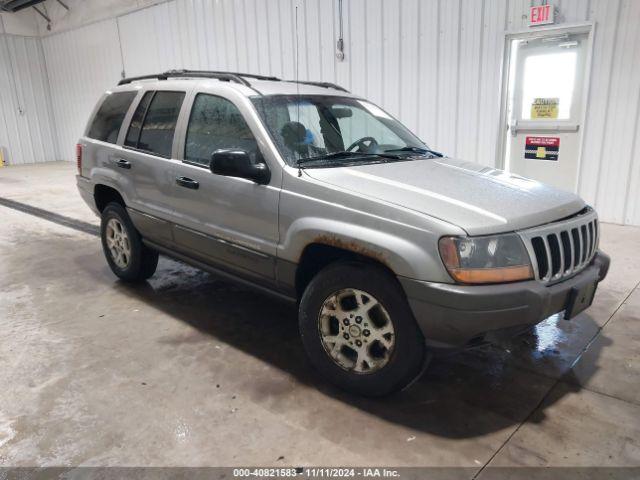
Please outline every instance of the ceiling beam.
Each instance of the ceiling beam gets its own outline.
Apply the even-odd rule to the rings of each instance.
[[[35,6],[33,6],[33,9],[42,17],[46,20],[49,25],[51,23],[51,19],[43,12]]]
[[[0,3],[0,10],[10,12],[16,12],[36,5],[44,2],[45,0],[5,0]]]

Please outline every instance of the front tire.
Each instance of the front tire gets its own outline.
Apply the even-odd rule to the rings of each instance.
[[[322,375],[342,389],[365,396],[383,396],[402,389],[408,385],[422,372],[426,356],[424,337],[418,327],[402,290],[395,277],[381,267],[357,262],[346,262],[329,265],[313,278],[303,294],[299,308],[299,325],[303,344],[312,363]]]
[[[101,222],[101,237],[103,249],[106,259],[113,273],[121,279],[128,282],[139,282],[150,278],[156,271],[158,260],[158,253],[143,244],[140,235],[134,226],[125,209],[121,204],[113,202],[108,204],[102,213]]]

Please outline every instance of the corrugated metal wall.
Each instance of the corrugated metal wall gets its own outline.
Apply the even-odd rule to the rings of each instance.
[[[129,76],[173,68],[224,69],[276,75],[286,79],[295,77],[296,42],[295,21],[297,5],[300,78],[336,82],[375,101],[397,116],[435,148],[460,157],[492,166],[496,165],[502,54],[505,31],[525,28],[529,6],[542,0],[344,0],[345,62],[337,61],[334,54],[339,25],[337,0],[174,0],[136,12],[43,39],[61,144],[67,157],[71,158],[72,147],[101,91],[113,86],[123,68]],[[558,9],[557,23],[596,22],[595,39],[579,193],[597,207],[603,220],[640,225],[640,128],[638,117],[640,110],[640,3],[636,0],[560,0],[553,2]]]
[[[42,42],[48,72],[58,140],[60,147],[59,158],[71,160],[75,157],[75,145],[82,134],[88,118],[98,99],[103,92],[117,83],[122,71],[122,64],[116,20],[107,20],[69,31],[43,38]]]
[[[0,35],[0,146],[4,160],[8,164],[34,163],[54,160],[58,158],[54,130],[47,75],[44,66],[44,59],[39,39],[9,35]]]
[[[638,26],[640,18],[640,2],[633,0],[601,2],[592,2],[591,17],[597,21],[592,74],[584,136],[584,149],[581,168],[580,193],[599,208],[602,218],[618,223],[640,224],[640,127],[639,123],[640,105],[640,30]]]

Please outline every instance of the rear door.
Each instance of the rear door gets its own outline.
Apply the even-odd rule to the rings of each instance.
[[[174,232],[175,244],[192,255],[223,268],[250,277],[255,281],[263,280],[270,284],[275,275],[275,260],[278,237],[278,203],[280,187],[280,177],[274,165],[270,165],[272,175],[270,185],[261,185],[247,179],[212,174],[209,168],[212,153],[218,149],[242,149],[253,155],[261,155],[258,139],[261,135],[254,120],[245,118],[253,112],[246,99],[221,94],[203,93],[194,94],[184,118],[184,127],[180,153],[182,161],[175,165],[174,192],[176,214],[178,218]]]
[[[175,158],[173,145],[177,121],[186,95],[186,91],[172,90],[157,90],[144,93],[132,117],[124,142],[124,147],[112,160],[114,165],[122,170],[126,179],[125,192],[128,198],[129,213],[134,223],[144,236],[163,244],[168,245],[172,243],[172,236],[170,223],[173,219],[174,210],[173,206],[174,162],[171,158]]]

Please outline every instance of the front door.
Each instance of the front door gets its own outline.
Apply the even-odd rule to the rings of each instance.
[[[508,171],[552,185],[568,191],[575,191],[577,183],[584,107],[583,103],[588,46],[588,32],[559,32],[555,30],[533,37],[511,39],[510,50],[507,113],[507,126],[505,167]]]
[[[278,237],[278,204],[280,188],[276,176],[272,175],[271,185],[261,185],[247,179],[213,174],[209,169],[212,153],[219,149],[242,149],[255,156],[260,154],[255,134],[250,128],[239,108],[226,97],[205,93],[198,93],[193,99],[184,131],[184,145],[182,162],[175,165],[174,197],[178,225],[174,226],[174,239],[178,247],[187,253],[226,270],[249,277],[255,281],[270,284],[275,277],[275,260]]]

